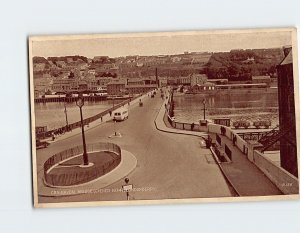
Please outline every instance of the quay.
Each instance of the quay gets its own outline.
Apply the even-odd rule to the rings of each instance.
[[[79,98],[77,97],[47,97],[45,98],[35,98],[34,101],[35,103],[39,103],[56,102],[74,102]],[[86,101],[102,101],[107,99],[107,97],[105,96],[83,96],[85,102]]]

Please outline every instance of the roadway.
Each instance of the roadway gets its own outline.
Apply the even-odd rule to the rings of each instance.
[[[129,108],[129,119],[122,122],[114,123],[110,121],[90,129],[86,131],[86,139],[87,143],[106,142],[112,142],[118,144],[121,148],[130,152],[136,156],[138,163],[134,171],[127,176],[135,188],[140,188],[142,189],[130,193],[130,199],[140,200],[163,199],[192,198],[217,197],[227,197],[232,195],[228,186],[217,164],[216,165],[209,150],[201,147],[201,139],[192,136],[169,133],[158,131],[155,126],[154,121],[163,102],[158,93],[154,98],[145,98],[143,102],[144,106],[139,108],[137,104]],[[106,193],[91,193],[72,196],[52,197],[39,197],[39,203],[63,202],[78,201],[96,201],[105,200],[109,201],[126,200],[126,195],[121,192],[110,192]],[[55,153],[56,153],[82,143],[82,139],[80,134],[52,143],[48,148],[37,151],[37,171],[41,170],[45,160]],[[123,179],[107,186],[107,190],[120,189],[125,183]],[[122,134],[122,138],[108,138],[114,133],[115,129]]]

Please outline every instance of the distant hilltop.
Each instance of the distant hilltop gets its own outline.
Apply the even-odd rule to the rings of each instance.
[[[110,76],[111,77],[125,77],[129,78],[138,77],[147,77],[155,75],[155,70],[157,67],[159,76],[166,77],[176,77],[187,76],[191,74],[206,74],[209,78],[224,78],[235,81],[251,79],[252,76],[263,75],[276,76],[276,66],[282,60],[284,56],[281,48],[274,48],[270,49],[260,49],[232,50],[229,52],[217,52],[213,53],[207,52],[185,52],[182,54],[146,56],[132,55],[124,57],[119,57],[111,58],[107,56],[96,56],[93,58],[88,58],[84,56],[77,55],[73,56],[51,57],[46,58],[42,57],[33,57],[33,66],[34,78],[47,77],[58,77],[67,72],[71,72],[76,75],[88,71],[98,77]]]

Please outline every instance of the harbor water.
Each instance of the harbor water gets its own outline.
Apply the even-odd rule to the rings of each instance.
[[[64,102],[49,102],[45,103],[35,103],[35,126],[47,126],[47,130],[49,130],[62,127],[66,125],[65,104]],[[114,105],[119,103],[124,100],[104,100],[106,101],[89,102],[85,102],[82,108],[83,112],[83,118],[87,118],[95,115],[104,111],[108,109]],[[68,125],[75,122],[80,121],[80,115],[79,108],[76,104],[76,102],[66,103],[67,116],[68,120]]]
[[[279,123],[278,98],[277,89],[268,89],[244,90],[231,90],[219,91],[214,95],[205,95],[201,94],[189,95],[175,92],[173,98],[175,106],[174,112],[175,120],[183,122],[197,122],[204,117],[204,106],[203,101],[205,98],[206,119],[223,118],[229,118],[233,121],[240,120],[247,120],[252,123],[258,120],[270,120],[273,128]]]

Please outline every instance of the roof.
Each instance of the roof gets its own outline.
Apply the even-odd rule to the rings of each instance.
[[[140,81],[144,81],[144,79],[140,78],[128,78],[128,82],[135,82]]]
[[[106,85],[124,85],[128,82],[125,80],[113,80]]]
[[[210,82],[207,82],[203,84],[197,84],[194,86],[215,86],[215,84]]]
[[[155,88],[158,86],[155,84],[150,84],[146,85],[127,85],[126,88]]]
[[[264,76],[252,76],[252,79],[270,79],[270,76],[266,75]]]
[[[288,54],[281,63],[280,65],[283,65],[292,64],[293,62],[292,50],[290,50],[290,52]]]

